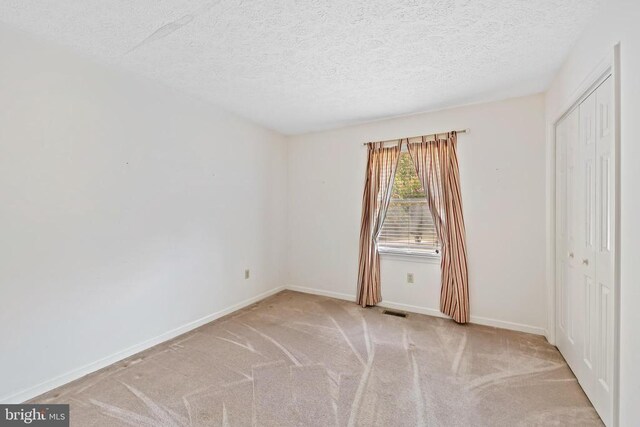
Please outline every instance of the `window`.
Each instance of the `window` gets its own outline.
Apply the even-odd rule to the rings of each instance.
[[[383,223],[381,232],[378,238],[378,246],[380,253],[390,253],[411,255],[434,256],[438,255],[440,246],[438,240],[432,216],[428,207],[424,190],[416,172],[413,162],[408,152],[402,152],[399,159],[392,191],[392,197]]]

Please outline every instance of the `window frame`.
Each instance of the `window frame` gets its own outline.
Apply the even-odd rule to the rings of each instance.
[[[379,248],[378,249],[379,254],[384,258],[418,262],[427,262],[437,264],[439,264],[441,260],[441,252],[439,251],[419,252],[394,248]]]
[[[410,261],[429,261],[433,263],[439,262],[441,259],[441,247],[428,251],[422,250],[417,250],[409,248],[387,247],[380,245],[378,240],[380,236],[374,240],[379,254],[386,258],[393,258],[402,259]],[[408,154],[408,150],[403,146],[400,154]],[[393,185],[395,186],[395,181],[396,177],[395,176]],[[384,222],[380,228],[384,227]],[[431,215],[430,210],[428,215]]]
[[[390,255],[402,257],[422,258],[429,259],[441,259],[441,251],[437,249],[430,251],[417,251],[409,249],[394,248],[382,246],[377,245],[379,254],[384,255]]]

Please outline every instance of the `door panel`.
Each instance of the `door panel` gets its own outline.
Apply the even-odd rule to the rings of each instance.
[[[595,367],[596,363],[593,356],[595,343],[594,327],[597,323],[597,308],[595,294],[596,273],[595,256],[595,249],[596,223],[595,218],[596,196],[595,186],[596,182],[596,97],[595,92],[582,102],[579,108],[580,114],[580,148],[577,154],[580,172],[579,205],[575,218],[581,223],[578,251],[580,253],[579,272],[581,280],[585,285],[575,301],[580,304],[579,320],[581,324],[581,339],[578,344],[580,348],[580,365],[577,369],[579,374],[578,379],[588,397],[594,395],[596,374]]]
[[[597,311],[596,315],[597,325],[595,332],[597,336],[597,347],[598,367],[596,374],[594,405],[605,422],[609,425],[612,418],[613,396],[611,382],[613,375],[613,354],[614,343],[613,338],[614,264],[613,236],[615,200],[613,196],[615,189],[615,180],[613,174],[613,107],[612,103],[613,95],[612,81],[608,78],[596,91],[596,183],[596,207],[595,211],[597,227],[597,241],[595,254],[596,277],[599,290],[596,303]]]
[[[566,281],[567,271],[567,260],[564,254],[568,254],[567,241],[567,232],[566,228],[567,220],[567,153],[567,147],[566,134],[567,120],[564,120],[556,126],[556,215],[555,224],[557,265],[556,274],[557,325],[559,346],[565,346],[561,338],[566,338],[567,312],[565,306],[567,299],[567,285]]]
[[[594,360],[595,344],[593,338],[594,319],[589,316],[589,313],[593,310],[584,310],[584,329],[585,327],[584,336],[583,361],[587,366],[587,371],[593,371]],[[587,277],[585,283],[584,293],[585,307],[589,308],[593,306],[595,302],[595,286],[593,281]]]
[[[570,366],[577,368],[580,357],[576,345],[576,318],[575,314],[576,306],[575,301],[578,295],[579,275],[576,264],[578,256],[577,252],[579,227],[577,222],[571,219],[575,216],[578,204],[577,197],[578,192],[576,186],[578,182],[577,155],[579,144],[579,110],[575,109],[557,127],[557,161],[557,173],[556,190],[557,200],[556,251],[558,258],[557,280],[558,318],[557,344]]]

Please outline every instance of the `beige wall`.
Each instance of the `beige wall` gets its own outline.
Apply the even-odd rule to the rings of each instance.
[[[171,336],[212,315],[282,285],[285,261],[286,145],[284,137],[193,99],[176,94],[160,86],[124,75],[0,27],[0,183],[0,241],[0,401],[21,401]],[[251,268],[251,280],[244,280],[244,268]]]
[[[351,299],[356,291],[359,231],[366,151],[362,142],[425,134],[452,129],[470,128],[470,133],[459,136],[459,152],[463,205],[466,222],[470,277],[470,297],[472,321],[542,333],[546,329],[545,240],[545,159],[544,96],[537,95],[498,102],[476,105],[388,120],[326,132],[291,137],[289,141],[289,203],[288,284]],[[437,311],[439,304],[440,276],[438,264],[405,260],[382,256],[382,294],[385,302],[428,313]],[[415,273],[415,285],[406,284],[407,272]]]

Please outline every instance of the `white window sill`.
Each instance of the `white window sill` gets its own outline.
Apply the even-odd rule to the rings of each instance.
[[[434,253],[414,252],[395,249],[390,249],[380,248],[379,251],[380,256],[384,258],[401,260],[404,261],[426,263],[436,264],[440,264],[441,260],[441,255],[438,253],[432,252]]]

